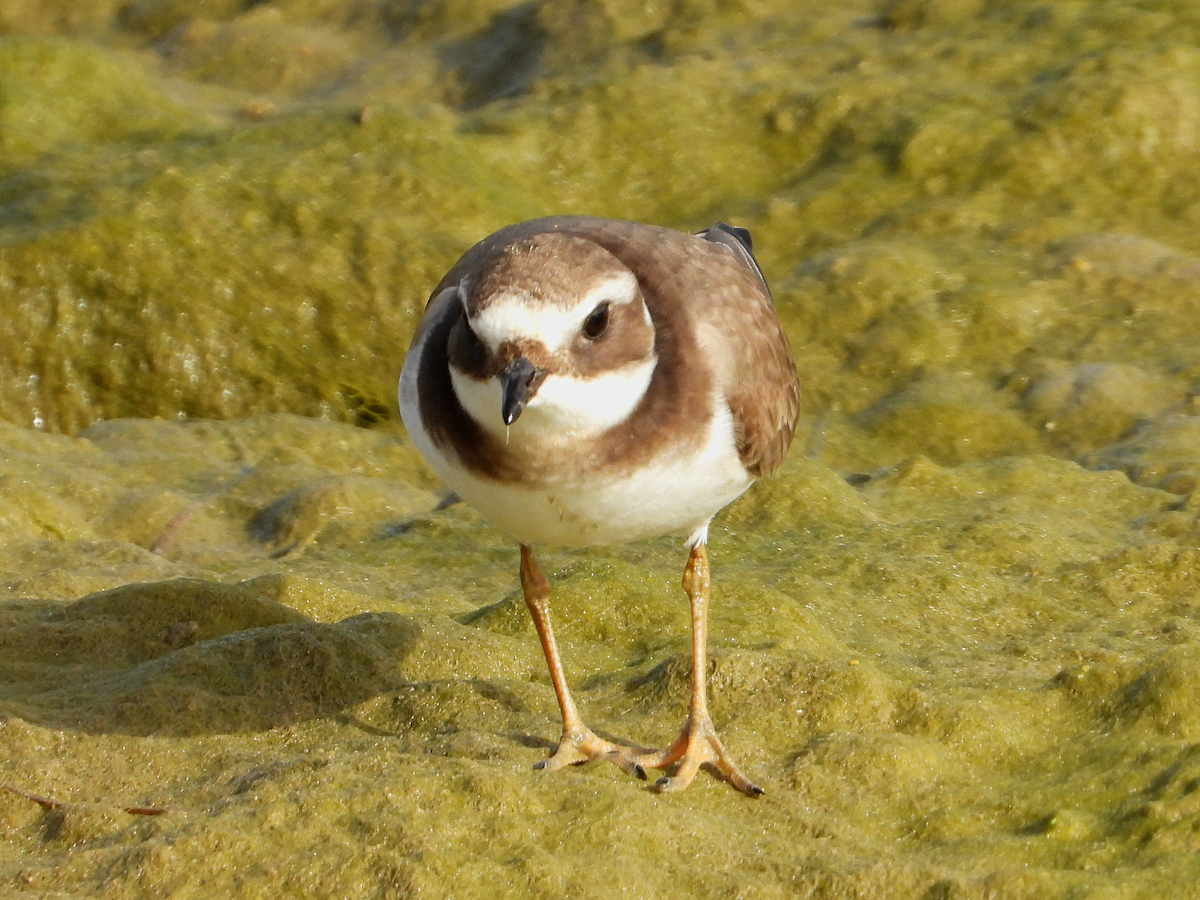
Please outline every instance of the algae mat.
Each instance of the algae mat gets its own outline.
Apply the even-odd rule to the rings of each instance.
[[[1187,498],[1041,455],[943,467],[919,457],[854,487],[822,465],[798,456],[716,520],[712,708],[728,744],[769,792],[756,802],[705,776],[683,794],[661,796],[605,765],[545,774],[531,768],[557,741],[557,707],[517,585],[515,548],[460,505],[443,505],[401,436],[286,415],[226,423],[105,422],[72,439],[3,428],[5,532],[0,675],[5,894],[48,896],[688,896],[967,897],[1190,896],[1200,875],[1200,507]],[[602,731],[650,743],[670,740],[687,706],[688,608],[678,584],[684,548],[669,539],[587,554],[547,555],[566,659],[587,718]]]
[[[842,4],[511,0],[205,0],[0,0],[0,299],[0,727],[0,895],[51,897],[538,897],[1103,898],[1200,896],[1200,231],[1200,9],[1166,0],[863,0]],[[790,463],[719,517],[713,528],[712,709],[729,748],[769,794],[752,802],[709,777],[667,798],[605,766],[533,772],[558,735],[557,707],[517,586],[515,547],[460,505],[449,504],[394,421],[395,378],[426,293],[462,249],[501,224],[554,211],[614,215],[696,230],[719,218],[751,227],[802,373],[803,417]],[[604,733],[657,745],[675,735],[686,706],[688,623],[679,541],[670,538],[592,553],[544,555],[569,674],[589,723]]]

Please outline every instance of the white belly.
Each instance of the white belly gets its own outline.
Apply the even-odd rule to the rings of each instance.
[[[647,467],[618,477],[571,473],[549,485],[535,488],[478,477],[434,446],[415,413],[414,404],[408,404],[404,420],[418,449],[447,485],[492,523],[522,543],[533,545],[588,546],[616,544],[671,533],[685,533],[693,543],[704,543],[710,518],[747,489],[753,480],[738,458],[729,411],[715,417],[705,439],[690,446],[676,445]]]
[[[753,480],[742,466],[734,448],[731,427],[719,422],[703,445],[678,449],[646,468],[618,478],[590,482],[586,477],[571,478],[546,489],[511,486],[475,477],[456,465],[439,473],[457,493],[493,523],[523,543],[577,546],[616,544],[669,533],[684,533],[703,543],[707,525],[715,513],[744,492]]]

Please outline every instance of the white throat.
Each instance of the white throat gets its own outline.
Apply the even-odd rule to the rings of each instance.
[[[587,378],[555,374],[549,374],[512,427],[506,427],[501,417],[502,387],[498,378],[480,381],[450,365],[451,382],[458,400],[471,417],[491,433],[504,440],[528,440],[566,443],[572,440],[595,437],[626,420],[638,406],[649,385],[657,360],[653,358],[628,364],[618,369]]]

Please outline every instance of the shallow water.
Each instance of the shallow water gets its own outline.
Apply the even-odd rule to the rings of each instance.
[[[0,180],[0,417],[0,785],[0,894],[60,897],[637,897],[1100,898],[1200,896],[1200,239],[1200,13],[1177,3],[908,0],[840,5],[601,2],[222,2],[50,3],[0,2]],[[750,227],[799,363],[805,404],[791,460],[718,518],[712,531],[711,707],[727,746],[768,795],[754,802],[704,774],[685,793],[660,797],[608,766],[533,772],[558,735],[556,702],[516,583],[517,548],[462,505],[449,505],[394,419],[394,380],[426,294],[460,251],[499,225],[549,212],[601,213],[696,229],[720,218]],[[586,553],[542,552],[568,672],[586,719],[600,732],[654,745],[671,740],[686,711],[688,636],[681,541],[665,539]]]

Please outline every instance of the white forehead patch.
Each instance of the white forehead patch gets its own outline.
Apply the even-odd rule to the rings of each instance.
[[[588,316],[601,303],[622,304],[632,302],[637,296],[638,283],[631,271],[600,280],[580,299],[568,307],[551,302],[539,302],[522,293],[500,293],[477,315],[469,318],[470,326],[479,339],[494,353],[504,341],[524,339],[540,343],[553,353],[564,350],[574,341]]]

